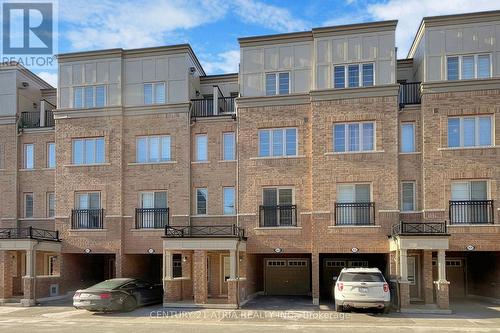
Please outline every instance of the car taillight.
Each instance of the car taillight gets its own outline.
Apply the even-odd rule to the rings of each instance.
[[[103,299],[107,299],[111,298],[111,294],[109,293],[103,293],[98,295],[101,297],[99,298]]]
[[[384,283],[383,288],[384,292],[389,292],[389,287],[387,283]]]
[[[339,291],[342,291],[343,289],[343,283],[337,283],[337,287]]]

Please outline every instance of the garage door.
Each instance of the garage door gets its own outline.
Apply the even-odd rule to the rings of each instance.
[[[450,283],[449,290],[449,294],[450,298],[458,298],[465,297],[466,293],[465,276],[465,263],[463,258],[450,258],[446,260],[446,278]],[[437,264],[436,260],[433,260],[433,278],[437,281]]]
[[[306,258],[299,258],[295,259],[265,259],[265,292],[269,295],[308,295],[310,292],[310,260]]]

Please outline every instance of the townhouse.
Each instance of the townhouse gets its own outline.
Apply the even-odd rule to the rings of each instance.
[[[500,69],[500,11],[423,18],[407,57],[399,60],[395,43],[396,20],[318,28],[303,32],[240,38],[240,73],[207,76],[189,44],[131,50],[115,49],[59,55],[58,91],[16,63],[0,67],[0,177],[1,193],[0,220],[0,299],[32,305],[36,299],[60,295],[108,277],[133,276],[164,284],[164,306],[239,307],[256,294],[309,296],[314,304],[331,301],[332,278],[344,267],[379,267],[390,281],[398,306],[404,310],[416,305],[447,310],[451,299],[473,295],[500,297],[499,165]]]

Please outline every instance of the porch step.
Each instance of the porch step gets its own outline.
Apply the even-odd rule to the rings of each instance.
[[[452,314],[452,311],[448,309],[449,310],[443,309],[439,309],[436,304],[409,304],[411,305],[407,308],[402,308],[400,309],[400,313],[414,314]]]

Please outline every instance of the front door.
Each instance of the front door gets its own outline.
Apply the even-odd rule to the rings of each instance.
[[[419,259],[418,255],[407,256],[407,266],[408,280],[410,284],[410,301],[418,301],[422,300],[421,293],[420,280]]]

